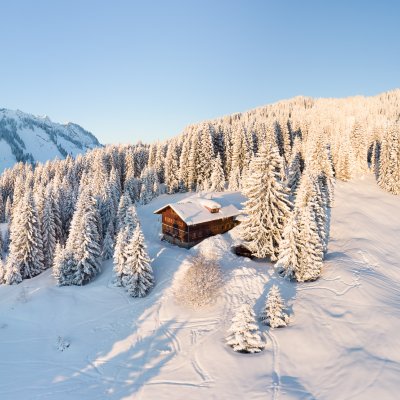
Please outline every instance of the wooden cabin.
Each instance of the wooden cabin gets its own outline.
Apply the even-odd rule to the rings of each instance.
[[[182,247],[189,248],[200,242],[204,239],[211,236],[224,233],[231,229],[238,224],[236,217],[241,213],[234,205],[228,205],[223,207],[218,203],[209,199],[194,197],[182,201],[177,203],[170,203],[155,211],[154,214],[162,214],[162,227],[163,239]]]

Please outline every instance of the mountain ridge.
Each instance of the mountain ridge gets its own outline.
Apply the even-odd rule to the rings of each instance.
[[[68,155],[76,156],[77,154],[85,152],[101,145],[97,138],[90,132],[86,130],[78,124],[71,122],[64,124],[54,122],[47,116],[37,116],[18,110],[11,110],[4,108],[0,108],[0,172],[7,168],[11,167],[18,162],[31,162],[29,163],[42,162],[56,158],[64,158]]]

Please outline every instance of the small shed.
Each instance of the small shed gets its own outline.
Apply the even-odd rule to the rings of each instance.
[[[189,248],[195,245],[208,237],[218,234],[224,233],[231,229],[239,223],[236,218],[241,212],[233,205],[222,206],[214,200],[198,197],[194,197],[175,203],[170,203],[155,211],[154,214],[162,214],[162,227],[163,239],[182,247]]]

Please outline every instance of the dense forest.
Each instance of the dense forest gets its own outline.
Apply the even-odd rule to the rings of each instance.
[[[101,259],[114,258],[115,282],[126,289],[131,296],[145,296],[155,282],[135,206],[148,203],[159,194],[192,191],[241,190],[247,198],[243,208],[247,218],[241,225],[244,244],[255,257],[270,259],[282,275],[298,281],[316,280],[320,273],[329,238],[329,209],[333,206],[335,179],[347,181],[365,174],[373,174],[379,186],[395,195],[400,194],[400,89],[373,97],[356,97],[344,99],[316,99],[300,97],[188,127],[177,137],[153,144],[109,145],[78,156],[39,164],[19,163],[0,176],[0,222],[8,222],[5,234],[0,236],[0,283],[16,284],[51,267],[59,285],[85,285],[101,271]]]

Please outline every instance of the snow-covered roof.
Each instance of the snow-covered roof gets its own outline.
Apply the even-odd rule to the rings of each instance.
[[[189,198],[176,203],[170,203],[155,211],[154,214],[158,214],[168,207],[171,207],[182,220],[188,225],[194,225],[206,222],[218,220],[225,218],[234,217],[241,213],[235,206],[231,204],[223,207],[218,203],[212,200],[203,198]],[[207,209],[218,209],[218,212],[211,212]]]

